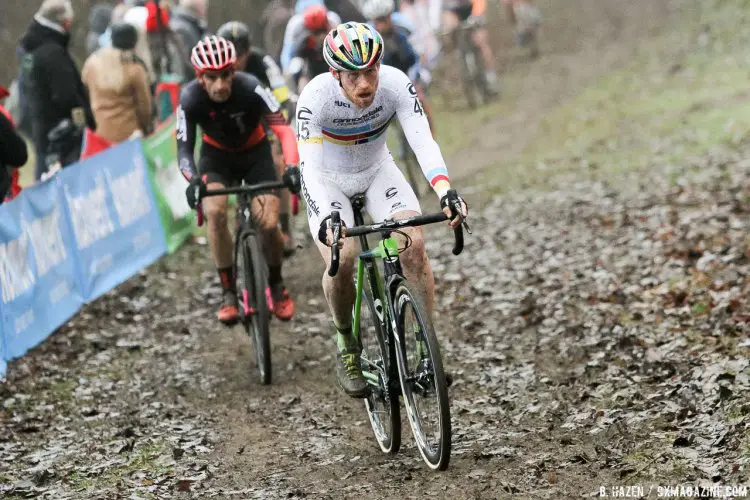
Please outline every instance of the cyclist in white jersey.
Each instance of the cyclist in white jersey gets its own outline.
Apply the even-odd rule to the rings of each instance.
[[[318,246],[328,268],[332,241],[330,217],[331,210],[338,210],[345,225],[351,227],[354,222],[350,197],[365,192],[365,208],[374,221],[407,218],[421,213],[418,200],[388,151],[385,132],[391,120],[398,119],[427,179],[433,187],[446,214],[451,218],[449,191],[451,187],[445,162],[432,134],[417,94],[409,78],[398,69],[380,64],[384,49],[381,35],[370,24],[344,23],[331,30],[324,42],[323,53],[331,72],[315,77],[303,90],[297,105],[297,133],[302,173],[302,193],[306,200],[310,231],[320,242]],[[323,274],[323,287],[337,331],[337,380],[344,391],[352,397],[364,397],[368,388],[359,366],[361,346],[351,332],[351,313],[355,295],[352,279],[357,247],[353,240],[346,239],[342,245],[339,271],[335,277]],[[413,243],[400,257],[407,279],[421,289],[431,314],[434,302],[434,280],[425,249],[422,231],[418,228],[404,229]],[[455,216],[449,223],[453,227],[459,224],[459,218]],[[465,217],[467,213],[466,204],[461,200]]]

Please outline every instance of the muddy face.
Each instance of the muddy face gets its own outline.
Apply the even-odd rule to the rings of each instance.
[[[340,81],[344,92],[348,99],[359,108],[363,109],[371,105],[375,97],[379,82],[379,71],[380,65],[378,65],[364,70],[347,72],[338,72],[334,73],[335,77]]]

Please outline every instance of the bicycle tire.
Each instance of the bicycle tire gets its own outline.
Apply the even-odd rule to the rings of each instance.
[[[396,319],[398,340],[396,347],[396,354],[403,399],[409,422],[419,450],[425,462],[432,470],[445,470],[449,466],[452,434],[447,384],[441,358],[439,344],[426,308],[421,297],[410,290],[406,281],[398,285],[393,300]],[[438,438],[435,447],[431,446],[423,430],[424,424],[419,406],[415,400],[415,394],[420,391],[427,393],[432,391],[437,400],[438,414]],[[406,310],[410,305],[420,330],[412,333],[414,337],[421,335],[427,351],[427,358],[422,357],[418,363],[408,361],[406,342],[408,336],[405,329]],[[412,376],[411,365],[420,365]]]
[[[472,50],[474,62],[475,73],[473,77],[475,85],[480,97],[485,104],[492,100],[489,91],[489,86],[485,69],[484,60],[480,50],[476,45],[472,45]]]
[[[246,329],[252,340],[261,382],[264,386],[270,384],[272,380],[272,369],[269,326],[270,320],[270,313],[266,293],[267,285],[265,261],[257,235],[251,234],[246,237],[242,247],[244,271],[243,298],[251,309],[249,320],[245,321]]]
[[[468,58],[473,57],[473,53],[471,47],[471,41],[467,39],[470,35],[466,33],[459,33],[458,55],[459,63],[459,70],[461,74],[462,85],[467,102],[470,109],[476,109],[478,104],[475,91],[475,81],[473,72]]]
[[[374,435],[382,451],[393,455],[399,451],[401,443],[401,419],[399,398],[398,392],[394,390],[390,381],[394,371],[391,366],[393,362],[393,351],[388,349],[381,323],[378,319],[378,310],[366,285],[362,293],[373,326],[374,342],[373,346],[379,353],[371,359],[372,352],[368,349],[369,331],[363,323],[364,315],[360,315],[360,340],[363,346],[361,366],[364,371],[371,372],[371,364],[379,365],[385,377],[380,379],[380,390],[376,392],[372,390],[365,399],[365,405]],[[380,417],[384,413],[388,415],[386,422]],[[381,315],[385,314],[384,305],[381,305]],[[383,410],[378,409],[382,403]],[[364,334],[367,330],[368,334]]]

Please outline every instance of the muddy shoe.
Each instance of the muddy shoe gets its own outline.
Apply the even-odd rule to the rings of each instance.
[[[220,307],[217,313],[217,319],[225,325],[235,325],[239,320],[239,309],[236,295],[233,293],[225,293],[223,302]]]
[[[295,304],[293,300],[289,295],[288,289],[281,284],[271,285],[271,291],[273,303],[273,312],[278,319],[282,321],[288,321],[292,319],[295,311]]]
[[[338,384],[345,393],[350,396],[356,398],[362,398],[366,397],[368,391],[368,387],[361,370],[360,363],[361,347],[351,334],[347,335],[337,334],[338,340],[338,354],[336,360],[336,374]]]

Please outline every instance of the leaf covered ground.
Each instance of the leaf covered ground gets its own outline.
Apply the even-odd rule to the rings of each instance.
[[[427,472],[405,428],[403,451],[393,457],[380,454],[361,403],[339,394],[333,379],[333,341],[319,279],[323,270],[314,249],[303,250],[289,262],[288,281],[298,300],[298,315],[289,325],[273,324],[274,384],[265,388],[256,379],[250,342],[241,331],[218,328],[212,320],[218,286],[204,246],[192,243],[87,308],[30,355],[11,364],[8,381],[0,387],[0,493],[7,498],[481,498],[573,498],[598,494],[600,486],[676,484],[748,484],[750,460],[750,146],[743,116],[740,76],[748,61],[741,44],[748,39],[746,1],[705,1],[696,16],[697,2],[653,2],[667,14],[658,34],[626,24],[619,32],[640,34],[642,42],[600,46],[602,65],[625,59],[627,64],[601,78],[586,78],[582,89],[564,89],[566,98],[544,110],[518,102],[513,117],[525,109],[531,128],[517,131],[525,145],[506,161],[464,181],[472,207],[474,233],[460,258],[450,256],[450,234],[442,228],[430,228],[428,248],[438,281],[438,328],[446,364],[456,377],[451,390],[455,449],[448,472]],[[554,52],[550,53],[507,77],[537,82],[553,67],[595,73],[589,50]],[[587,15],[606,27],[612,19],[638,19],[623,2],[599,1]],[[561,17],[572,8],[540,3]],[[516,130],[498,113],[498,130]],[[484,152],[499,161],[505,150]],[[456,150],[452,162],[459,165],[463,152]]]

